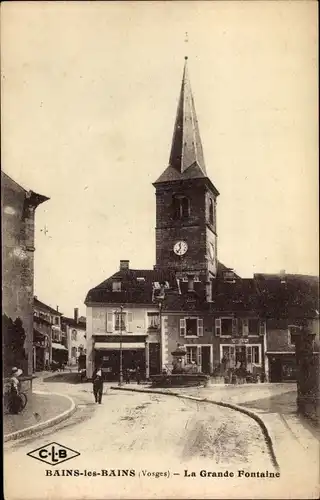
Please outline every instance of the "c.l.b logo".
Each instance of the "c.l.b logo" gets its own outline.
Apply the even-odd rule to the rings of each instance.
[[[53,442],[27,453],[28,457],[29,456],[36,459],[53,466],[61,463],[76,457],[80,455],[80,453],[65,446],[59,444],[55,442]]]

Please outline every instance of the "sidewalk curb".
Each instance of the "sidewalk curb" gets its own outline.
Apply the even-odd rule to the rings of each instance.
[[[51,393],[43,391],[33,391],[34,394],[50,395],[59,396],[68,399],[70,402],[70,408],[58,415],[52,418],[45,421],[11,433],[4,436],[4,442],[12,441],[32,434],[50,427],[70,417],[76,410],[76,405],[73,399],[66,395],[58,393]]]
[[[255,412],[234,404],[220,401],[217,401],[201,397],[185,395],[172,391],[168,392],[159,390],[134,388],[121,387],[117,387],[111,386],[110,389],[115,390],[136,392],[145,393],[167,395],[175,396],[179,398],[192,400],[196,401],[209,403],[224,407],[235,410],[248,416],[256,421],[260,427],[264,436],[267,445],[271,460],[275,469],[279,470],[280,469],[278,461],[275,453],[270,431],[269,431],[267,426],[261,417]]]

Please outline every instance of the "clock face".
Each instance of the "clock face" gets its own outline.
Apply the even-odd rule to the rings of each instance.
[[[215,257],[215,251],[214,244],[211,242],[209,245],[209,252],[211,260],[214,261]]]
[[[184,241],[179,241],[174,245],[173,250],[175,254],[180,256],[184,255],[187,251],[188,250],[188,246],[186,242]]]

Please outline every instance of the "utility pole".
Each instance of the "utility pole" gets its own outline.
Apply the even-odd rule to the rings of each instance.
[[[119,380],[119,384],[117,385],[122,386],[123,384],[123,362],[122,335],[122,328],[123,310],[123,306],[120,306],[120,367]]]

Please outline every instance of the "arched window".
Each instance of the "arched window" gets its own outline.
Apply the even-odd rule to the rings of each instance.
[[[209,202],[209,223],[213,225],[214,223],[214,203],[212,199],[210,197]]]
[[[188,218],[190,215],[190,203],[189,199],[185,196],[181,195],[175,195],[173,198],[173,218],[177,220],[177,219]]]
[[[185,197],[181,198],[181,208],[182,218],[190,217],[189,216],[189,199]]]

